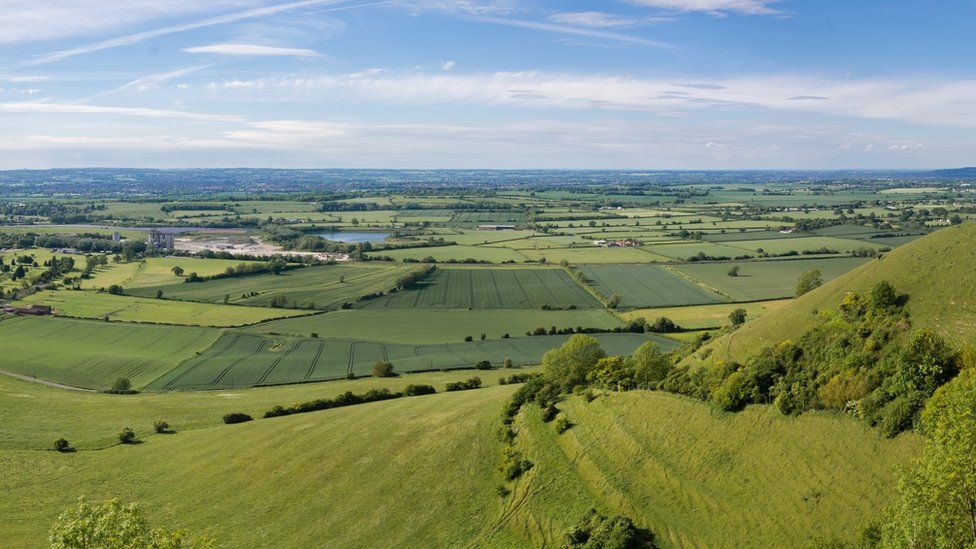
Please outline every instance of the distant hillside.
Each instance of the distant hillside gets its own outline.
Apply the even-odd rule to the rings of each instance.
[[[705,346],[684,362],[688,364],[701,363],[701,357],[711,353],[710,361],[717,359],[743,361],[765,347],[787,339],[795,339],[807,332],[819,321],[815,311],[836,308],[848,291],[866,295],[877,282],[885,280],[891,283],[898,292],[910,295],[906,307],[910,314],[913,328],[932,328],[957,347],[976,342],[976,227],[976,223],[967,223],[959,226],[943,229],[905,245],[842,276],[803,296],[787,306],[772,312]]]
[[[963,168],[935,170],[931,173],[935,176],[940,177],[957,179],[970,178],[976,178],[976,167],[963,167]]]

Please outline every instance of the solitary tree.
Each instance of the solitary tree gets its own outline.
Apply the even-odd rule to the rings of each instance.
[[[374,377],[392,377],[394,374],[394,368],[391,362],[384,361],[379,361],[373,364],[372,371]]]
[[[110,549],[119,549],[133,547],[150,547],[162,549],[181,549],[209,548],[215,546],[212,538],[190,539],[185,531],[180,530],[171,532],[164,529],[153,529],[135,504],[123,505],[117,498],[101,504],[91,505],[81,498],[77,506],[68,509],[61,514],[51,529],[49,541],[53,549],[69,549],[95,547]]]
[[[179,277],[183,276],[184,272],[183,268],[179,266],[173,266],[171,270],[175,276]]]
[[[795,297],[799,297],[821,286],[823,283],[822,272],[818,269],[812,269],[801,274],[797,282],[795,289]]]
[[[747,314],[746,310],[741,308],[737,308],[728,316],[732,326],[739,326],[745,323]]]
[[[740,273],[740,267],[736,265],[732,267],[728,270],[727,275],[730,277],[738,277]]]

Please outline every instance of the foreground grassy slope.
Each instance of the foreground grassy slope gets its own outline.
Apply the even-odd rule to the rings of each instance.
[[[555,542],[591,506],[632,516],[639,525],[657,530],[665,547],[798,546],[813,533],[845,535],[892,497],[892,470],[917,449],[913,435],[885,441],[852,419],[818,413],[790,419],[760,406],[736,415],[717,414],[702,403],[666,394],[639,392],[604,396],[589,404],[575,398],[561,405],[577,425],[561,436],[538,419],[538,409],[528,409],[519,442],[535,466],[505,501],[496,494],[499,408],[514,388],[508,386],[403,399],[147,438],[144,444],[64,455],[34,450],[0,450],[0,528],[8,546],[43,546],[48,527],[60,511],[83,493],[94,500],[117,496],[141,503],[155,524],[215,533],[222,547],[304,546],[377,547],[513,547]]]
[[[803,296],[790,305],[747,324],[733,333],[719,338],[687,359],[687,363],[699,363],[703,355],[710,352],[713,358],[742,361],[763,347],[788,339],[795,339],[810,330],[817,321],[814,311],[836,308],[848,291],[866,295],[877,282],[887,280],[900,292],[910,296],[906,306],[914,328],[930,327],[957,346],[971,344],[976,338],[976,259],[976,222],[943,229],[907,244],[842,276]]]
[[[920,443],[913,434],[886,440],[862,424],[840,415],[813,414],[786,418],[770,407],[751,407],[738,414],[723,414],[697,401],[669,394],[639,392],[611,393],[588,404],[577,396],[559,406],[576,426],[559,436],[550,424],[543,424],[537,407],[528,408],[522,419],[521,446],[529,459],[538,464],[517,485],[510,504],[513,512],[509,528],[530,534],[534,545],[558,543],[560,534],[591,506],[628,515],[639,525],[654,531],[663,547],[798,547],[816,535],[833,535],[852,540],[866,522],[894,498],[895,470],[908,462]]]

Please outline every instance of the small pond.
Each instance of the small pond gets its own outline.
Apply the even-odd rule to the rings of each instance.
[[[394,233],[388,232],[368,232],[340,231],[342,232],[322,233],[317,235],[321,237],[336,242],[350,243],[381,242]]]

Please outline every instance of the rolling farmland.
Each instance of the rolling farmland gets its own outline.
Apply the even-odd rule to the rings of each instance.
[[[572,306],[579,308],[595,308],[603,306],[562,269],[518,268],[498,269],[472,268],[441,268],[412,288],[366,302],[362,307],[371,308],[522,309],[537,309],[542,307],[565,308]]]
[[[596,290],[608,297],[615,293],[621,296],[619,307],[626,308],[649,307],[659,307],[679,305],[694,305],[723,302],[726,298],[708,290],[660,266],[648,265],[632,265],[594,266],[590,265],[580,269]]]

